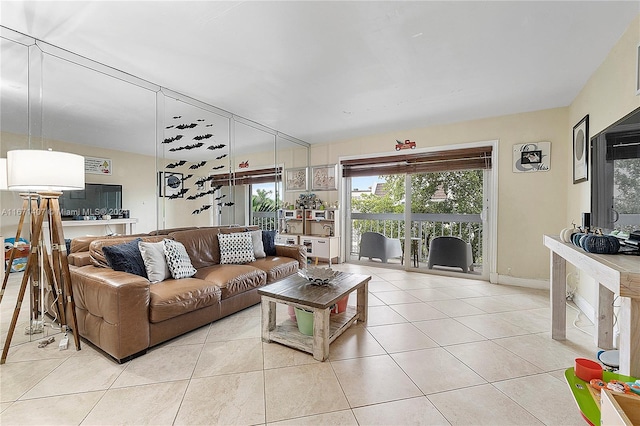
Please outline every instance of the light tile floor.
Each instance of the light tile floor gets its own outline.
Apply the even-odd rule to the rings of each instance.
[[[475,279],[448,278],[343,263],[335,269],[371,275],[368,325],[353,325],[330,346],[330,360],[321,364],[310,355],[273,343],[263,343],[260,338],[260,307],[253,307],[151,349],[147,354],[120,366],[85,342],[77,353],[71,343],[68,350],[59,352],[57,344],[62,335],[55,333],[56,343],[38,349],[39,333],[32,342],[23,332],[28,316],[28,298],[24,303],[6,364],[0,367],[0,425],[44,424],[51,425],[135,424],[170,425],[212,424],[345,425],[481,425],[584,425],[563,378],[563,370],[572,366],[575,356],[593,358],[597,351],[591,337],[569,325],[567,341],[561,342],[550,339],[549,294],[545,291],[495,285]],[[0,331],[4,342],[17,297],[20,274],[12,274],[0,311]],[[578,326],[592,334],[593,326],[582,315]],[[567,309],[568,324],[572,323],[577,313]],[[277,315],[286,317],[286,309],[281,305]]]

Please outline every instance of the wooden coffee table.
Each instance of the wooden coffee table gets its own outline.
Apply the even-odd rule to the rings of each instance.
[[[325,361],[329,355],[329,345],[352,324],[357,321],[366,322],[367,316],[369,276],[341,272],[333,279],[329,285],[321,286],[311,285],[308,280],[298,275],[294,275],[259,289],[257,293],[261,295],[262,318],[262,341],[267,342],[275,342],[313,354],[314,360]],[[281,303],[304,309],[313,312],[314,321],[313,336],[308,336],[300,333],[295,323],[289,319],[276,325],[276,303]],[[347,306],[347,311],[337,314],[330,314],[330,308],[341,299],[353,291],[357,291],[357,307]]]

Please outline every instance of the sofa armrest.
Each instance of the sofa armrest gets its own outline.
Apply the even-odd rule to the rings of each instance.
[[[299,268],[304,269],[307,264],[306,248],[302,245],[276,245],[276,255],[283,257],[289,257],[297,260],[299,264]]]
[[[147,349],[149,345],[149,309],[150,297],[149,280],[136,275],[88,265],[70,270],[78,322],[79,334],[119,361],[130,356]]]

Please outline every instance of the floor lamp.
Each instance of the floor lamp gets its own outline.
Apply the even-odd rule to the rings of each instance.
[[[42,264],[46,271],[47,265],[51,265],[50,281],[64,303],[59,304],[60,321],[63,328],[70,327],[73,333],[76,349],[80,351],[80,345],[74,301],[58,198],[64,190],[77,190],[84,189],[84,158],[78,155],[48,150],[16,150],[7,152],[7,185],[9,190],[33,193],[37,194],[40,202],[33,215],[32,243],[37,241],[37,245],[32,244],[19,291],[16,305],[0,360],[0,365],[5,363],[11,341],[17,322],[29,277],[39,273],[38,245],[42,239],[44,217],[49,219],[49,235],[44,237],[51,243],[51,260],[50,264],[47,252],[43,249]],[[71,314],[71,324],[65,319],[66,314]]]

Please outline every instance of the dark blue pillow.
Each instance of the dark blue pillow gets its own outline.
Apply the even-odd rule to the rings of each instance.
[[[141,240],[139,237],[134,240],[123,244],[109,246],[105,246],[102,248],[106,261],[113,270],[127,272],[147,278],[147,273],[138,244]]]
[[[276,256],[275,240],[276,230],[272,230],[268,231],[262,230],[262,241],[266,256]]]

